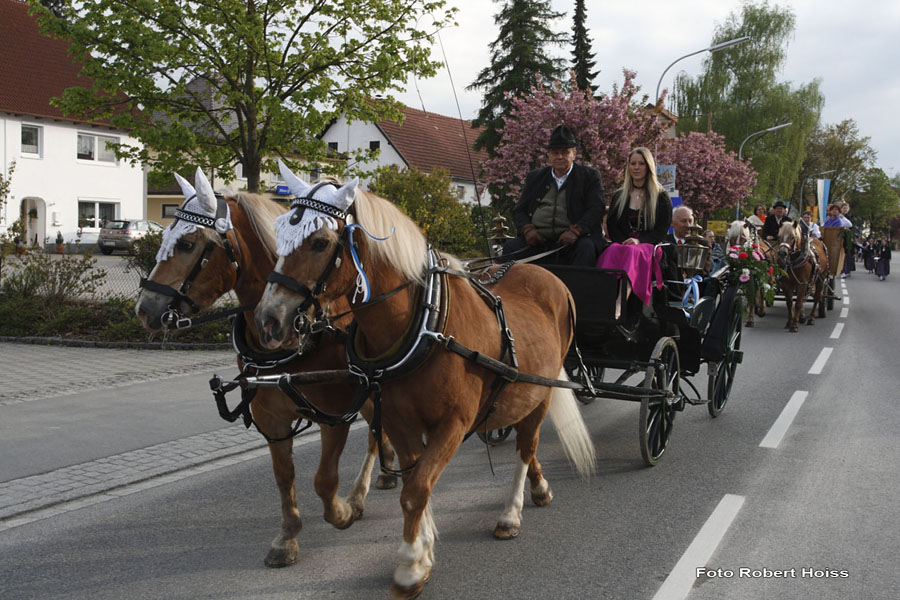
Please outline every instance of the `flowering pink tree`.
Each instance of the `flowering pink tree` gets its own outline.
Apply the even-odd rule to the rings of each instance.
[[[723,136],[712,132],[707,133],[691,132],[671,140],[667,140],[658,153],[657,164],[676,165],[676,186],[685,205],[693,209],[698,216],[703,216],[716,209],[724,207],[734,207],[737,202],[748,197],[757,180],[757,174],[746,163],[739,161],[735,153],[726,150]]]
[[[628,154],[636,146],[652,147],[661,141],[666,125],[654,110],[645,108],[648,101],[646,95],[640,100],[635,99],[640,89],[634,82],[635,72],[623,69],[624,79],[621,89],[614,85],[612,93],[596,98],[577,88],[573,72],[569,92],[558,81],[546,86],[540,79],[529,95],[514,98],[509,116],[505,119],[495,157],[483,164],[487,182],[501,201],[499,208],[507,208],[518,198],[526,175],[530,170],[547,164],[546,144],[552,130],[563,122],[574,132],[579,143],[577,161],[591,166],[600,171],[605,191],[609,194],[621,184]]]

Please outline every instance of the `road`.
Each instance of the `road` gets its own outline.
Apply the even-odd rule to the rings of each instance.
[[[598,474],[585,483],[570,470],[551,426],[545,427],[539,455],[555,496],[549,507],[537,508],[526,499],[521,535],[505,543],[490,536],[515,465],[511,442],[489,451],[474,438],[465,443],[438,483],[432,503],[438,528],[435,566],[423,599],[491,598],[728,599],[891,599],[900,597],[897,500],[900,417],[897,408],[897,363],[893,349],[900,334],[895,285],[858,272],[846,282],[843,302],[821,320],[793,335],[782,329],[786,312],[780,304],[743,335],[745,357],[724,415],[712,420],[703,407],[688,407],[678,417],[670,448],[658,467],[644,468],[639,454],[637,404],[600,400],[582,408],[598,453]],[[88,599],[366,599],[387,597],[401,532],[398,490],[372,490],[363,519],[344,532],[321,520],[321,506],[312,490],[313,468],[318,459],[317,434],[302,436],[295,451],[298,495],[304,520],[298,564],[278,571],[265,568],[262,560],[279,523],[278,498],[264,444],[240,425],[220,422],[204,385],[208,372],[234,373],[227,353],[158,357],[148,350],[122,363],[120,381],[100,376],[96,364],[87,369],[97,383],[77,384],[77,370],[68,374],[70,386],[43,376],[32,393],[0,391],[0,599]],[[365,446],[364,429],[353,430],[340,467],[344,493],[356,472]],[[25,346],[2,344],[0,358],[11,355],[29,365]],[[83,483],[64,490],[52,486],[80,478]],[[3,504],[3,497],[32,502]]]

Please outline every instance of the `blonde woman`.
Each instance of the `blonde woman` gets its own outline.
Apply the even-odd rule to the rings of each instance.
[[[657,179],[655,161],[650,150],[644,147],[637,147],[630,153],[622,187],[615,192],[607,216],[607,232],[612,242],[629,245],[641,243],[658,244],[664,242],[672,219],[672,204],[668,195],[661,187]]]

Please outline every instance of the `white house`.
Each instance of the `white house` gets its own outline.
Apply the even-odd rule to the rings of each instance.
[[[471,122],[405,107],[400,108],[405,116],[403,122],[381,121],[377,123],[354,122],[350,125],[343,116],[329,125],[322,137],[332,151],[340,153],[348,153],[361,149],[378,149],[379,153],[377,161],[359,164],[365,170],[373,170],[380,166],[395,165],[405,168],[416,168],[426,173],[437,167],[445,169],[450,173],[453,189],[461,200],[474,204],[476,200],[476,179],[482,205],[489,204],[490,199],[483,181],[479,179],[482,164],[488,157],[486,152],[476,152],[471,146],[481,130],[471,128]]]
[[[19,216],[24,216],[28,244],[52,243],[59,230],[69,242],[81,231],[83,244],[94,242],[104,219],[126,218],[141,219],[145,216],[145,177],[142,168],[117,160],[108,143],[139,144],[125,132],[101,123],[85,123],[66,117],[49,102],[69,87],[90,85],[86,79],[78,76],[80,67],[67,56],[67,42],[42,36],[34,19],[28,15],[26,4],[13,0],[0,0],[0,150],[0,165],[6,178],[11,162],[15,163],[8,202],[0,209],[0,232],[5,231]]]

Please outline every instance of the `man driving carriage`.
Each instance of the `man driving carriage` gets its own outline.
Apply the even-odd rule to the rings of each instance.
[[[767,218],[763,226],[761,235],[764,240],[771,243],[777,239],[779,230],[783,222],[791,222],[790,218],[786,216],[787,208],[783,201],[779,200],[773,204],[773,214]]]
[[[527,175],[521,196],[513,210],[513,218],[519,236],[504,244],[504,255],[514,255],[517,259],[536,255],[561,247],[548,261],[583,266],[594,266],[604,244],[602,222],[606,210],[600,174],[595,169],[575,163],[577,142],[570,129],[563,123],[552,131],[547,147],[550,166],[533,170]]]

